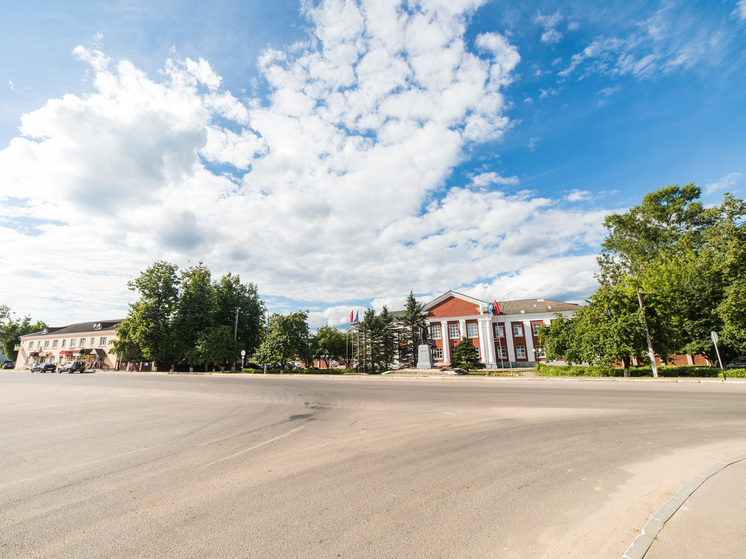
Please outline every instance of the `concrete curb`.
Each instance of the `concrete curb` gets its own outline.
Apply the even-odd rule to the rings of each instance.
[[[708,479],[732,464],[746,460],[746,454],[728,460],[719,462],[714,466],[697,476],[674,495],[646,524],[638,536],[623,555],[621,559],[643,559],[652,545],[660,531],[692,494]]]

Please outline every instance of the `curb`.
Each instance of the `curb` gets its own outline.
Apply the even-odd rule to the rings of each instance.
[[[641,532],[623,555],[621,559],[643,559],[649,550],[660,531],[692,494],[710,478],[728,466],[746,459],[746,454],[728,460],[719,462],[714,466],[697,476],[680,490],[646,523]]]

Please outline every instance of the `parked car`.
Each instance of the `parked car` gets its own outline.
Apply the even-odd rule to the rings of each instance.
[[[68,373],[72,373],[76,371],[81,372],[81,373],[85,371],[85,363],[82,361],[72,361],[64,364],[59,368],[58,373],[62,373],[64,372]]]
[[[48,372],[55,372],[57,366],[53,363],[37,363],[31,367],[31,372],[39,372],[43,373]]]
[[[14,369],[15,367],[15,362],[8,360],[4,362],[2,366],[3,369]]]
[[[746,368],[746,356],[739,356],[726,365],[726,369],[733,369]]]

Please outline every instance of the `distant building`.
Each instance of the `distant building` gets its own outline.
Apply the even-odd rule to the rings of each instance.
[[[124,319],[118,319],[93,322],[86,322],[60,327],[50,327],[38,332],[21,336],[20,342],[16,347],[18,354],[16,362],[16,369],[28,368],[37,363],[54,363],[58,365],[77,360],[85,361],[89,367],[106,368],[114,369],[116,365],[116,356],[111,353],[112,349],[111,342],[118,338],[114,327]]]
[[[558,313],[570,317],[579,309],[580,305],[544,299],[529,299],[509,301],[496,301],[500,312],[496,315],[493,303],[449,291],[424,305],[429,338],[432,347],[435,366],[450,365],[453,347],[463,338],[469,339],[479,351],[480,359],[487,367],[520,366],[546,360],[545,348],[539,344],[537,330],[539,326],[550,324]]]

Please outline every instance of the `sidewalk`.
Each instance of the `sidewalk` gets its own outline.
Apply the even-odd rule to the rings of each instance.
[[[699,475],[673,497],[646,525],[642,533],[624,555],[622,559],[716,559],[740,559],[746,556],[746,454],[720,463]]]

